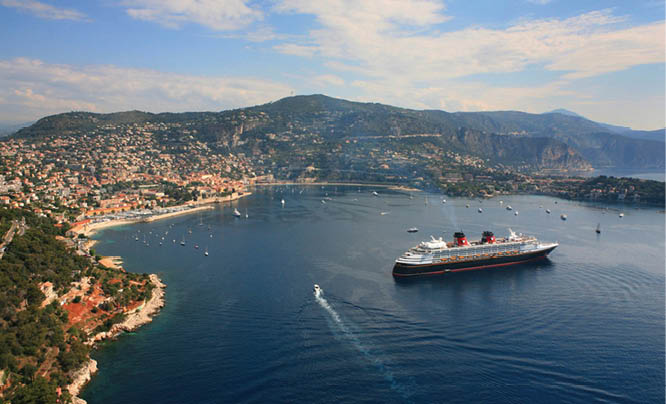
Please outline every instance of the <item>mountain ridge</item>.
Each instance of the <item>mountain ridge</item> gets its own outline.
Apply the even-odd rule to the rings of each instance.
[[[255,106],[217,112],[151,113],[132,111],[103,114],[84,112],[72,112],[45,117],[13,136],[30,138],[57,131],[72,132],[93,130],[100,125],[135,124],[158,121],[189,126],[196,131],[196,139],[214,145],[222,152],[240,151],[250,152],[263,144],[268,134],[280,134],[295,139],[312,134],[320,136],[322,141],[335,142],[353,138],[371,138],[405,142],[406,137],[422,134],[439,135],[436,146],[443,150],[454,149],[497,161],[502,160],[502,156],[513,155],[513,160],[543,168],[585,169],[591,166],[613,166],[627,168],[664,167],[663,143],[654,140],[636,139],[611,133],[599,124],[579,116],[568,116],[560,113],[534,114],[519,111],[449,112],[438,110],[415,110],[374,103],[362,103],[315,94],[294,96]],[[551,153],[554,149],[540,156],[533,154],[539,151],[537,145],[558,149],[557,153]],[[551,160],[547,155],[565,157],[567,162]],[[520,146],[530,151],[524,155],[518,153]],[[490,136],[500,136],[494,139],[495,145],[489,142]],[[549,142],[533,139],[550,138]],[[468,133],[462,137],[456,137],[460,133]],[[165,141],[174,140],[166,135]]]

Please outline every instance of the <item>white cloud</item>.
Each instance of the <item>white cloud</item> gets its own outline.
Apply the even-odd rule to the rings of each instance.
[[[427,27],[445,20],[434,3],[420,2],[412,9],[407,1],[392,11],[390,1],[358,2],[364,6],[346,8],[343,0],[322,3],[296,0],[284,0],[279,10],[314,14],[322,27],[310,31],[309,41],[287,42],[274,47],[278,51],[294,55],[319,55],[344,69],[346,65],[367,75],[387,79],[435,80],[467,76],[472,74],[518,72],[533,64],[545,64],[549,70],[570,71],[572,78],[589,76],[619,70],[646,63],[660,63],[664,61],[664,22],[630,28],[613,28],[624,19],[614,16],[608,10],[592,12],[566,19],[523,20],[505,29],[491,29],[476,27],[441,33],[409,33],[398,21],[417,23]],[[375,15],[368,10],[383,10]],[[369,4],[380,5],[384,7],[370,7]]]
[[[78,67],[70,65],[48,64],[38,60],[20,58],[11,60],[0,60],[0,93],[6,98],[0,101],[0,121],[30,120],[51,114],[75,110],[84,110],[96,112],[110,112],[135,109],[153,112],[169,111],[178,112],[187,111],[220,110],[259,104],[287,96],[291,93],[292,89],[280,83],[247,77],[207,77],[176,74],[144,69],[135,69],[104,65]]]
[[[576,93],[575,82],[580,79],[628,69],[635,66],[665,62],[664,21],[630,27],[626,17],[614,15],[611,9],[584,13],[570,18],[522,19],[504,28],[489,28],[474,26],[445,32],[447,18],[444,6],[436,1],[415,1],[395,2],[388,0],[367,1],[335,0],[320,2],[305,0],[283,0],[274,8],[279,12],[312,14],[319,25],[308,33],[307,40],[290,40],[274,46],[275,50],[287,54],[318,58],[329,69],[355,75],[350,85],[357,90],[359,100],[378,101],[415,108],[440,108],[451,110],[516,109],[538,112],[545,110],[556,100],[564,100],[582,96]],[[537,86],[495,86],[490,79],[470,81],[472,75],[519,73],[529,68],[555,72],[556,78]],[[543,76],[553,77],[552,72]]]
[[[87,20],[86,15],[76,10],[59,8],[48,4],[33,0],[0,0],[0,4],[6,7],[13,8],[29,13],[40,18],[56,20],[75,20],[80,21]]]
[[[123,3],[127,8],[127,14],[134,18],[158,23],[169,28],[179,28],[188,23],[198,24],[217,31],[236,30],[262,18],[262,14],[259,10],[249,7],[246,0],[128,0]]]
[[[327,74],[322,75],[318,75],[312,78],[311,80],[315,85],[319,87],[338,86],[342,86],[346,83],[343,79],[335,75]]]

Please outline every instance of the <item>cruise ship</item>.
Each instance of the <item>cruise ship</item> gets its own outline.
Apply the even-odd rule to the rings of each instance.
[[[432,235],[430,241],[424,241],[404,253],[396,260],[393,270],[393,277],[408,277],[441,274],[488,268],[501,267],[544,259],[552,251],[557,247],[558,243],[541,242],[534,237],[519,235],[509,229],[509,236],[504,238],[496,238],[492,232],[484,231],[480,240],[469,242],[463,232],[454,232],[454,241],[448,243],[441,238],[435,239]]]

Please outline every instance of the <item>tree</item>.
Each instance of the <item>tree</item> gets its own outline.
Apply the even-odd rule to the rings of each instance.
[[[19,388],[11,399],[11,403],[16,404],[53,404],[57,403],[58,398],[57,396],[55,383],[51,383],[46,379],[42,377],[37,377],[34,381]]]

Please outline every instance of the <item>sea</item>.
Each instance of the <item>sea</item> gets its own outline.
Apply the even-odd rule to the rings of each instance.
[[[484,200],[447,197],[441,194],[350,186],[258,186],[250,196],[208,211],[152,222],[109,228],[96,235],[98,254],[122,256],[127,271],[157,273],[167,285],[165,307],[152,323],[105,343],[92,353],[100,370],[81,395],[89,404],[130,403],[351,403],[664,403],[665,216],[662,209],[637,205],[582,203],[541,196],[505,196]],[[452,240],[453,232],[463,230],[470,239],[478,239],[486,229],[500,237],[508,234],[509,230],[560,243],[547,260],[539,263],[397,281],[390,275],[395,259],[407,249],[432,236]],[[315,296],[312,285],[319,284],[323,292]],[[239,219],[232,215],[234,207],[243,214]],[[418,227],[418,233],[407,233],[409,227]]]

